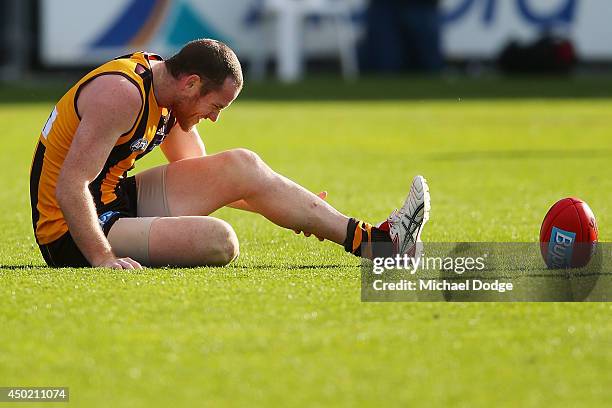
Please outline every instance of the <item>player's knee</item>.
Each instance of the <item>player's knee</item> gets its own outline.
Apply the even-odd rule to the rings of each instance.
[[[237,148],[239,149],[234,149],[229,152],[232,156],[232,160],[239,166],[243,166],[249,169],[253,169],[255,168],[262,167],[264,163],[257,153],[247,149],[241,148]]]
[[[239,242],[237,237],[233,229],[230,227],[226,232],[225,236],[221,241],[221,251],[220,249],[221,260],[224,265],[228,264],[234,260],[239,256]]]
[[[239,242],[235,232],[229,224],[221,220],[219,220],[214,236],[214,242],[212,243],[213,251],[212,257],[213,262],[212,263],[219,266],[227,265],[238,257],[239,253]]]

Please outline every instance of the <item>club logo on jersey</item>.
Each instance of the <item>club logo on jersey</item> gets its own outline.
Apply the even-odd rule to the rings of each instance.
[[[548,265],[554,268],[567,268],[571,266],[573,250],[573,245],[575,241],[576,234],[573,232],[563,230],[553,226],[551,233],[548,249],[548,256],[549,260]]]
[[[134,141],[130,146],[130,148],[133,152],[138,151],[143,151],[147,148],[148,144],[149,143],[147,139],[143,137]]]
[[[146,150],[147,153],[153,150],[157,146],[161,144],[165,139],[169,132],[172,125],[168,123],[170,122],[171,115],[161,116],[158,126],[157,130],[155,135],[149,144]]]

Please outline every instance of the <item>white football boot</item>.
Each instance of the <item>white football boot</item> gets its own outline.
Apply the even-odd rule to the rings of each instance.
[[[394,253],[401,255],[405,254],[416,259],[422,255],[422,245],[420,237],[424,224],[429,220],[430,202],[430,198],[429,189],[426,181],[423,176],[417,175],[414,178],[408,195],[402,207],[398,210],[394,210],[388,218],[389,232],[393,245]]]

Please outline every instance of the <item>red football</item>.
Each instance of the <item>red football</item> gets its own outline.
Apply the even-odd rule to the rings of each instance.
[[[591,258],[595,249],[598,237],[598,232],[595,217],[589,206],[583,201],[577,198],[569,197],[558,201],[550,208],[543,221],[540,232],[540,245],[543,258],[549,268],[574,268],[586,266]]]

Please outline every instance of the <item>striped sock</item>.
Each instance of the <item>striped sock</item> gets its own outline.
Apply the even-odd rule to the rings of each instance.
[[[387,250],[387,246],[383,246],[379,249],[370,245],[374,242],[392,242],[388,232],[380,228],[374,227],[370,224],[350,217],[347,227],[347,235],[343,245],[346,251],[351,253],[359,257],[388,256],[392,254],[386,254]],[[362,244],[369,245],[369,254],[362,254]],[[375,253],[372,253],[372,247]],[[385,252],[379,254],[378,252]]]

